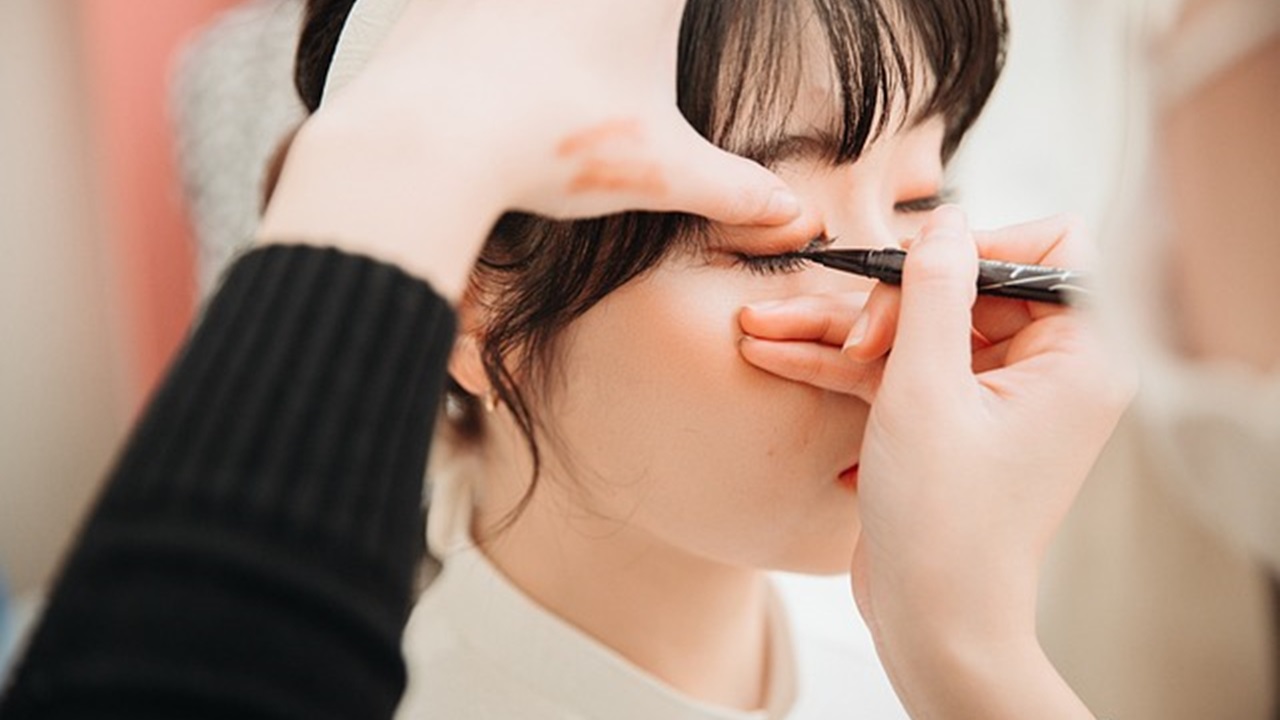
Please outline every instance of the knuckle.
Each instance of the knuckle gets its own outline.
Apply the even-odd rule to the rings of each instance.
[[[1043,252],[1043,256],[1040,261],[1079,269],[1090,268],[1096,265],[1097,248],[1087,222],[1079,215],[1069,213],[1053,216],[1049,221],[1049,228],[1052,232],[1052,242]]]
[[[867,291],[847,291],[829,294],[829,303],[833,310],[842,314],[861,311],[870,301],[871,293]]]
[[[826,338],[833,334],[834,328],[834,320],[832,315],[824,313],[819,318],[816,336],[820,338]]]
[[[915,283],[939,280],[950,280],[955,273],[954,265],[948,253],[926,251],[924,247],[909,256],[904,269],[904,274]]]
[[[817,358],[811,357],[806,357],[799,360],[796,366],[796,371],[794,378],[802,383],[811,384],[815,384],[822,378],[823,372],[823,368],[821,363]]]
[[[771,192],[753,184],[740,184],[725,194],[722,210],[722,215],[725,220],[731,222],[745,222],[763,213],[767,208]]]
[[[1054,215],[1050,217],[1051,222],[1059,228],[1061,234],[1073,236],[1086,234],[1088,225],[1083,215],[1075,212],[1062,212]]]
[[[928,251],[913,252],[909,255],[903,271],[903,284],[917,289],[925,287],[944,290],[953,293],[973,294],[976,290],[974,286],[973,273],[965,268],[966,260],[959,252],[950,252],[942,248],[929,248]]]

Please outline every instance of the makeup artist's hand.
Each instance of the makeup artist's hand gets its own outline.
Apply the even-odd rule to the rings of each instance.
[[[502,211],[514,209],[563,218],[594,216],[632,209],[689,212],[732,224],[783,224],[799,214],[798,202],[782,181],[761,166],[712,146],[691,128],[675,106],[677,41],[685,0],[513,0],[479,3],[464,0],[412,0],[364,72],[324,104],[298,133],[258,237],[263,238],[320,238],[374,253],[428,277],[444,294],[456,297],[487,231]],[[442,248],[446,237],[456,247]]]
[[[1085,313],[1062,307],[975,296],[976,257],[1067,267],[1089,266],[1093,251],[1071,222],[1058,219],[972,235],[960,210],[948,207],[934,213],[920,239],[910,246],[902,289],[878,284],[861,313],[839,311],[839,300],[796,299],[799,306],[824,313],[819,321],[797,322],[785,304],[743,314],[743,329],[765,340],[744,344],[743,356],[765,369],[835,391],[868,396],[867,366],[893,345],[875,389],[861,454],[859,499],[863,530],[852,565],[855,595],[893,680],[914,716],[970,717],[959,710],[978,696],[989,700],[972,717],[1045,717],[1033,703],[1058,694],[1074,712],[1065,717],[1090,717],[1043,657],[1035,636],[1035,604],[1039,565],[1048,544],[1133,392],[1133,375],[1113,360]],[[824,327],[824,337],[805,337],[801,329]],[[841,352],[839,345],[851,335],[863,338]]]

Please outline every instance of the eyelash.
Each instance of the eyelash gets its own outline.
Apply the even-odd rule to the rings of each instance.
[[[802,257],[800,253],[819,251],[827,248],[834,242],[834,238],[829,238],[824,234],[813,239],[801,250],[797,252],[789,252],[772,255],[750,255],[743,253],[733,253],[734,263],[753,273],[761,275],[775,275],[796,272],[803,268],[807,261]]]
[[[757,256],[740,253],[733,253],[735,264],[755,274],[762,275],[776,275],[796,272],[804,268],[807,261],[796,252],[789,252],[772,255],[761,255]],[[938,207],[951,201],[952,194],[949,189],[930,196],[897,203],[894,208],[896,212],[910,214],[930,212]],[[824,249],[832,244],[834,240],[823,235],[814,239],[800,252],[810,252]]]
[[[776,275],[796,272],[803,268],[806,261],[795,253],[786,253],[781,255],[763,256],[749,256],[735,253],[735,263],[753,273],[760,275]]]
[[[954,192],[948,188],[930,196],[909,200],[895,204],[894,211],[909,214],[930,212],[945,204],[952,202],[954,198]]]

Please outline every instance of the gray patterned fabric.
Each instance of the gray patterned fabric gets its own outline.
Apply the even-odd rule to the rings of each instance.
[[[303,0],[253,0],[222,15],[191,42],[177,62],[171,96],[179,167],[199,246],[198,273],[202,294],[209,293],[231,257],[249,244],[259,214],[265,165],[281,140],[305,115],[292,83],[293,59],[300,27]]]

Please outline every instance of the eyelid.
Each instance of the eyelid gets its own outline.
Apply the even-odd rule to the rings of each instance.
[[[833,135],[824,131],[812,131],[807,133],[798,133],[770,139],[754,147],[748,147],[738,153],[763,165],[772,168],[789,161],[816,160],[828,160],[834,157],[840,142]]]
[[[920,213],[929,212],[943,205],[953,202],[956,194],[952,188],[945,188],[933,194],[895,203],[894,211],[904,213]]]
[[[824,250],[836,241],[824,232],[810,240],[804,248],[779,253],[760,255],[753,255],[741,252],[733,252],[732,257],[735,265],[758,275],[777,275],[795,272],[804,269],[807,263],[802,254]]]
[[[826,250],[836,241],[824,231],[813,237],[802,247],[795,248],[781,251],[764,253],[754,253],[738,250],[729,252],[736,258],[747,261],[771,258],[779,258]]]
[[[831,247],[835,243],[836,238],[828,235],[824,230],[820,235],[814,237],[800,252],[805,253],[816,252],[825,250]]]

